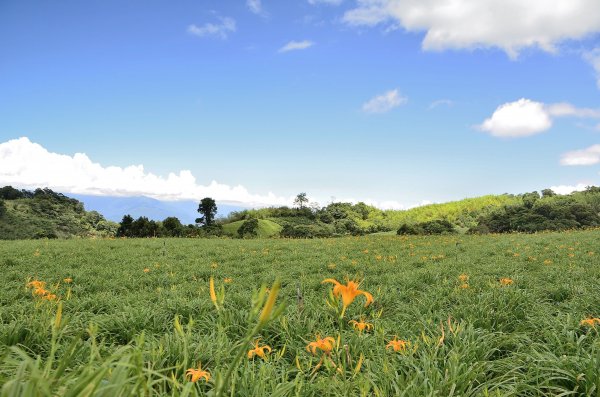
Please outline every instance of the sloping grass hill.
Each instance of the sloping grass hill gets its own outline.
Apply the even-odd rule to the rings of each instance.
[[[267,238],[271,237],[278,236],[282,228],[282,226],[270,220],[266,219],[259,219],[258,222],[257,237],[262,238]],[[234,237],[238,237],[238,230],[245,221],[241,220],[223,225],[223,233],[229,236]]]

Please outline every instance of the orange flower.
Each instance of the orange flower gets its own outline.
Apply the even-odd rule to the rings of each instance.
[[[511,285],[513,284],[513,280],[509,278],[502,278],[500,279],[500,283],[502,286],[506,286]]]
[[[318,349],[322,350],[325,354],[330,354],[335,344],[335,339],[332,337],[326,337],[321,340],[317,334],[316,341],[310,343],[306,346],[306,350],[313,353],[312,354],[316,354],[316,350]]]
[[[459,274],[458,278],[462,283],[466,283],[469,279],[469,276],[467,274],[464,273],[460,275]]]
[[[70,277],[66,278],[63,280],[65,283],[70,283],[74,280]]]
[[[211,376],[209,372],[201,369],[201,363],[199,363],[198,368],[199,369],[195,369],[191,368],[186,371],[186,376],[191,376],[191,382],[195,382],[202,378],[204,378],[208,382]]]
[[[33,281],[27,283],[26,286],[28,288],[40,289],[44,289],[46,285],[46,283],[42,281],[37,280],[33,280]]]
[[[148,268],[144,268],[143,271],[145,273],[149,273],[150,271],[150,269]]]
[[[342,298],[343,308],[340,317],[343,317],[345,311],[348,306],[353,302],[356,297],[360,295],[364,295],[366,299],[365,307],[374,301],[373,297],[370,293],[358,289],[359,283],[355,281],[347,281],[347,285],[343,285],[334,279],[329,278],[322,281],[322,283],[334,283],[333,295],[337,297],[341,294]]]
[[[234,280],[231,278],[225,278],[224,281],[226,283],[230,283]]]
[[[597,325],[595,324],[600,324],[600,318],[589,318],[582,320],[580,323],[580,325],[585,325],[589,326],[594,327]]]
[[[57,296],[55,294],[47,293],[46,295],[41,298],[47,300],[49,301],[52,301],[57,300]]]
[[[391,347],[394,352],[405,352],[407,347],[410,345],[410,341],[400,340],[399,340],[396,335],[393,340],[392,340],[386,345],[386,349]]]
[[[34,295],[41,296],[47,295],[50,292],[43,288],[36,288],[33,292]]]
[[[249,350],[247,354],[248,358],[248,359],[252,359],[255,355],[263,359],[267,358],[266,357],[266,354],[271,353],[272,350],[270,346],[266,345],[260,346],[259,345],[260,338],[255,342],[255,346],[254,349]],[[265,353],[265,351],[266,350],[269,352]]]
[[[358,330],[360,332],[366,330],[367,332],[373,329],[373,324],[367,322],[361,321],[352,320],[348,323],[353,325],[354,329]]]
[[[462,283],[459,288],[464,289],[468,289],[469,287],[468,283]]]

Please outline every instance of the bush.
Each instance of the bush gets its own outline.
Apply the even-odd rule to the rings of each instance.
[[[449,234],[456,233],[456,231],[453,224],[446,220],[431,220],[433,221],[424,222],[412,225],[410,224],[402,224],[396,233],[399,235],[432,235]]]
[[[297,225],[285,224],[279,235],[282,237],[293,238],[309,238],[330,237],[334,235],[334,231],[332,227],[326,226],[321,226],[308,224],[304,225],[304,224]]]
[[[258,230],[259,224],[258,219],[249,219],[243,222],[241,226],[238,228],[237,232],[240,238],[249,237],[256,237],[258,234]]]

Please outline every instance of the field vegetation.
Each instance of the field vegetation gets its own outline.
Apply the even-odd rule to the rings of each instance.
[[[599,229],[558,233],[422,236],[375,235],[329,239],[112,239],[0,241],[0,270],[4,280],[0,296],[0,388],[2,396],[228,395],[233,396],[593,396],[600,395],[600,304]]]

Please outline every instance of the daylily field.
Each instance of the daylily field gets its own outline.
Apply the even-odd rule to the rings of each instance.
[[[0,241],[0,384],[2,396],[186,396],[205,395],[220,396],[600,396],[600,229],[579,232],[477,236],[399,237],[394,235],[310,240],[128,239]]]

